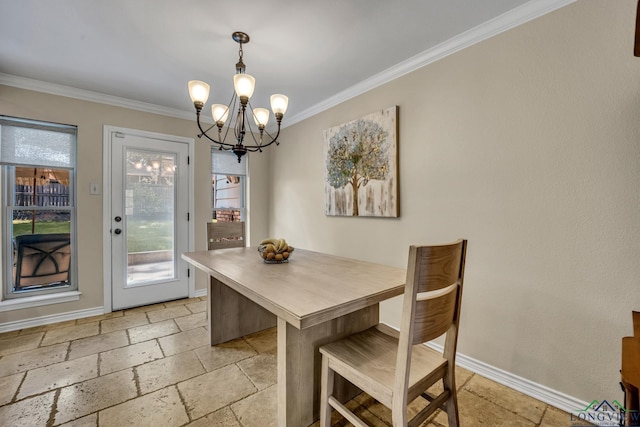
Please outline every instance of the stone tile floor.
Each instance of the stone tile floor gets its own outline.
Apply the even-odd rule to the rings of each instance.
[[[267,427],[276,425],[276,330],[271,329],[213,347],[207,345],[206,316],[206,298],[193,298],[142,307],[102,315],[0,334],[0,425],[9,427],[68,426],[195,426]],[[461,426],[570,426],[570,415],[464,369],[457,369],[457,379]],[[348,403],[349,407],[372,426],[390,426],[390,411],[365,394],[361,394]],[[438,410],[423,426],[447,426],[446,414]],[[334,412],[334,426],[351,425]],[[410,410],[419,411],[420,403],[413,402]]]

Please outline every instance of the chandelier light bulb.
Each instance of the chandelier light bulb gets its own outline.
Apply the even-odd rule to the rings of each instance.
[[[271,107],[274,114],[275,115],[279,113],[284,115],[287,109],[288,105],[288,97],[284,95],[280,94],[275,94],[270,97],[271,103]]]
[[[254,120],[256,124],[256,125],[264,127],[267,125],[269,118],[269,112],[270,111],[265,108],[255,108],[253,111],[254,116]]]
[[[227,121],[228,115],[228,106],[221,104],[213,104],[212,107],[212,115],[213,119],[216,124],[223,124]]]
[[[248,99],[252,97],[255,87],[255,78],[248,74],[235,74],[233,77],[234,82],[234,86],[237,96],[241,98],[245,97]]]
[[[201,81],[193,80],[188,83],[189,94],[191,98],[194,103],[200,103],[205,104],[208,98],[210,90],[210,86],[206,83]]]

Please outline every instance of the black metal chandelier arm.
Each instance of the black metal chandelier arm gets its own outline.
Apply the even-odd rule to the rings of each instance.
[[[207,131],[212,129],[215,125],[210,127],[206,132],[202,127],[200,120],[200,113],[198,110],[197,115],[197,123],[199,130],[200,128],[201,134],[198,136],[203,136],[207,138],[209,140],[213,142],[222,146],[229,147],[228,149],[230,149],[235,146],[233,145],[235,144],[231,144],[220,141],[218,141],[212,138],[206,133]]]

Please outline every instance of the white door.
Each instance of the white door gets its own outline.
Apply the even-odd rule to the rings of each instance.
[[[188,147],[187,143],[126,134],[114,131],[111,135],[111,247],[112,309],[115,310],[186,297],[190,294],[187,267],[180,255],[188,250],[188,212],[189,200]]]

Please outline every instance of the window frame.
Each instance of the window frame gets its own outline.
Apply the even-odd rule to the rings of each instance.
[[[77,265],[77,185],[76,181],[77,169],[77,127],[68,125],[4,116],[0,116],[3,121],[14,122],[17,127],[22,123],[31,128],[46,128],[50,130],[57,127],[66,129],[65,133],[73,135],[71,151],[72,161],[72,167],[52,166],[50,165],[0,162],[1,174],[0,190],[2,193],[2,210],[0,214],[2,223],[1,262],[3,283],[0,305],[0,311],[42,305],[79,299]],[[69,276],[66,284],[43,288],[15,290],[13,276],[14,254],[13,217],[14,211],[57,212],[69,212],[70,255]],[[44,206],[32,205],[22,206],[16,205],[16,167],[37,168],[50,168],[56,170],[67,170],[69,174],[69,196],[68,206]]]

